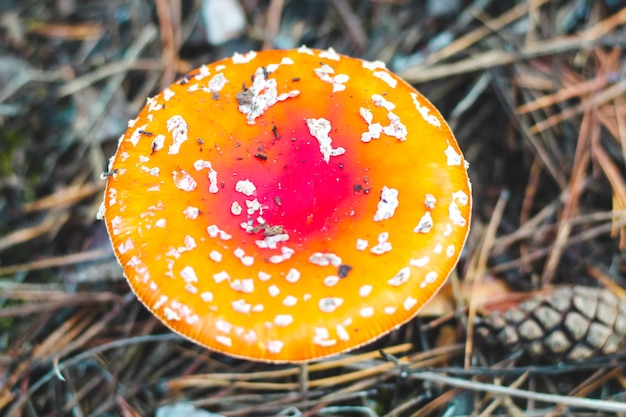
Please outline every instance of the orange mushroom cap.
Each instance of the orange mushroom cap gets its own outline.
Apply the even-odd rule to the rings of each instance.
[[[327,51],[298,48],[239,54],[193,71],[150,100],[123,135],[109,169],[102,213],[118,258],[132,288],[142,302],[171,329],[208,348],[237,357],[270,362],[303,362],[354,349],[380,337],[412,318],[440,288],[458,260],[468,232],[471,209],[471,191],[464,158],[446,122],[428,100],[378,62],[368,62]]]

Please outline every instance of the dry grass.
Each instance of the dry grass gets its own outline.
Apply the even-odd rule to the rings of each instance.
[[[0,416],[151,416],[160,405],[185,401],[226,416],[263,415],[349,415],[414,416],[438,415],[454,400],[458,415],[561,415],[574,411],[577,415],[626,414],[626,379],[623,356],[560,366],[528,363],[524,358],[505,358],[471,341],[473,317],[481,311],[482,290],[495,279],[502,291],[542,289],[552,284],[604,285],[618,292],[626,286],[626,83],[625,77],[626,9],[621,1],[533,0],[518,2],[467,0],[449,15],[433,16],[422,1],[398,0],[259,1],[243,0],[249,24],[243,37],[219,48],[205,45],[197,13],[200,1],[63,1],[7,0],[0,9]],[[166,331],[131,295],[112,256],[104,226],[94,220],[103,186],[100,175],[126,123],[151,95],[189,69],[238,51],[271,46],[273,40],[285,45],[333,48],[343,53],[385,61],[432,100],[448,118],[471,166],[475,203],[473,230],[453,284],[456,310],[426,324],[423,319],[358,352],[310,365],[304,386],[298,368],[234,360],[197,347]]]

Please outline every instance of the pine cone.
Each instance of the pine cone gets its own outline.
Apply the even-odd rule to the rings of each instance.
[[[500,343],[513,352],[520,348],[532,358],[554,361],[568,360],[575,361],[598,355],[615,353],[625,345],[624,340],[626,336],[626,300],[621,300],[609,290],[582,286],[558,288],[551,292],[533,297],[504,312],[494,312],[480,321],[476,327],[476,333],[489,343]]]

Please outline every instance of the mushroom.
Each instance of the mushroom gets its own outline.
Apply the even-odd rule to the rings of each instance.
[[[466,163],[450,129],[435,107],[422,95],[379,63],[342,56],[331,49],[322,51],[302,47],[296,50],[277,50],[240,54],[194,70],[148,101],[135,120],[131,120],[110,163],[102,212],[114,249],[133,291],[149,310],[174,331],[207,348],[236,357],[269,362],[304,362],[355,349],[380,337],[414,317],[420,308],[438,291],[457,262],[468,233],[471,209],[471,194]]]

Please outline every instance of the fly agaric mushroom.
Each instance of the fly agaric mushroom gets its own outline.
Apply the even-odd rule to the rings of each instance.
[[[421,307],[439,290],[458,260],[469,230],[471,195],[465,160],[447,124],[429,101],[378,62],[370,62],[304,47],[294,50],[278,50],[240,54],[193,71],[150,100],[122,137],[110,164],[102,212],[115,251],[131,287],[143,303],[167,326],[202,346],[237,357],[270,362],[303,362],[358,348],[413,318]]]

